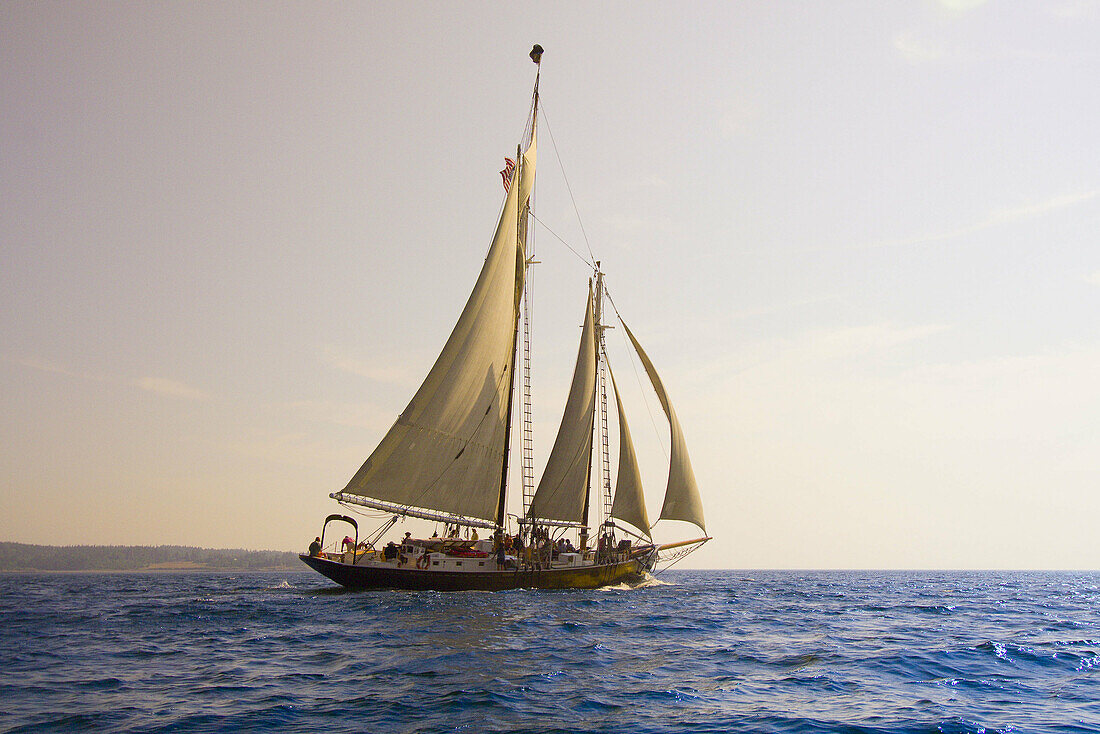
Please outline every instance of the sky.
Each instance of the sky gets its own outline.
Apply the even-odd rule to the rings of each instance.
[[[80,3],[0,3],[0,539],[30,543],[161,544],[303,550],[337,506],[327,495],[344,487],[410,398],[440,350],[476,279],[504,196],[498,172],[521,138],[534,74],[527,50],[542,44],[542,130],[533,237],[533,378],[537,467],[546,460],[567,392],[590,269],[564,245],[601,259],[614,302],[661,373],[686,435],[713,540],[683,563],[696,568],[1100,568],[1100,136],[1099,1],[732,2],[731,3]],[[617,329],[607,339],[638,447],[651,518],[660,510],[668,438],[655,397],[644,392]],[[661,521],[657,539],[691,537],[681,523]]]

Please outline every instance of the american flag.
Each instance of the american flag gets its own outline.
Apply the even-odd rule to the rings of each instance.
[[[505,158],[505,168],[500,173],[505,191],[508,190],[516,164],[514,160],[509,158]]]

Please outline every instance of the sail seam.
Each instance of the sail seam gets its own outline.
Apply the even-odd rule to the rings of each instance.
[[[412,429],[426,433],[433,434],[443,438],[462,443],[462,448],[460,452],[464,452],[466,448],[473,447],[482,449],[491,455],[496,453],[503,453],[503,451],[496,452],[492,446],[470,439],[465,439],[456,435],[437,429],[409,422],[404,422],[399,419],[398,423]],[[480,422],[474,432],[481,426]],[[455,460],[459,457],[456,455]]]

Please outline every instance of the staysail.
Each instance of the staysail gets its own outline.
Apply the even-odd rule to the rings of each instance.
[[[536,147],[532,120],[531,139],[518,172],[510,186],[491,246],[473,290],[453,330],[429,374],[399,418],[342,492],[333,496],[352,495],[410,508],[421,508],[496,522],[501,489],[519,303],[525,272],[524,244],[519,225],[534,183]]]
[[[693,523],[705,532],[703,510],[701,500],[680,424],[662,382],[649,358],[625,323],[620,318],[627,335],[644,366],[669,421],[671,438],[670,469],[664,501],[659,519],[681,520]]]
[[[619,457],[615,493],[611,511],[611,516],[629,523],[651,537],[650,525],[646,509],[641,479],[632,439],[627,423],[625,414],[613,372],[608,364],[608,369],[615,394],[619,429]]]
[[[570,391],[558,433],[547,464],[531,502],[528,514],[529,518],[579,522],[583,520],[584,503],[588,490],[589,469],[591,460],[593,426],[595,402],[596,346],[592,286],[590,281],[584,324]]]

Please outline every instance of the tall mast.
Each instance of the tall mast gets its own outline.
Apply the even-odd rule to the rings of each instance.
[[[509,378],[509,388],[506,412],[506,420],[501,477],[496,516],[496,523],[499,528],[504,529],[506,514],[506,504],[512,419],[515,384],[516,351],[519,327],[518,312],[513,335],[511,354],[512,363]],[[518,186],[522,176],[523,160],[521,147],[517,145],[517,163],[509,186]],[[517,243],[525,228],[519,222],[525,218],[521,215],[517,220]],[[526,247],[524,242],[524,252]],[[516,305],[514,300],[513,307]]]
[[[496,516],[496,524],[501,530],[505,527],[507,490],[513,406],[515,387],[515,372],[517,345],[520,324],[518,311],[521,294],[516,294],[514,305],[517,317],[512,342],[512,366],[509,378],[509,389],[506,413],[506,422],[501,477]],[[527,226],[530,203],[529,197],[517,219],[517,244],[522,246],[522,252],[524,275],[524,290],[526,285],[527,247]],[[531,52],[532,61],[539,67],[534,85],[530,127],[530,136],[534,136],[537,117],[539,76],[541,69],[542,46],[536,45]],[[521,185],[524,163],[522,145],[517,146],[516,166],[509,186]]]
[[[583,555],[587,549],[589,534],[590,503],[592,483],[592,475],[591,468],[592,464],[591,447],[591,441],[587,462],[586,485],[579,538],[580,551]],[[600,310],[599,291],[597,286],[594,314],[595,333],[599,334],[600,324]],[[596,379],[598,378],[599,370],[599,352],[598,347],[594,367]],[[590,427],[590,432],[595,429],[594,425]],[[595,422],[595,414],[593,414],[593,422]],[[599,266],[597,261],[597,273]],[[591,279],[590,281],[590,293],[591,291]]]
[[[530,338],[531,322],[531,302],[529,272],[529,266],[537,263],[528,247],[527,226],[529,222],[530,198],[522,213],[525,273],[522,305],[523,309],[523,406],[521,471],[522,513],[525,518],[535,494],[533,446],[533,419],[531,401]],[[537,116],[539,72],[537,72],[533,96],[533,105],[531,125],[531,134],[533,137]],[[532,60],[539,65],[541,58],[541,50],[536,53],[537,46],[532,51]]]
[[[611,501],[609,450],[607,431],[607,417],[606,394],[604,387],[604,331],[605,327],[602,323],[603,274],[600,268],[600,261],[595,262],[594,320],[596,344],[596,353],[594,383],[600,403],[599,415],[593,414],[593,429],[600,446],[599,464],[596,477],[601,493],[604,524],[610,519]],[[588,537],[588,528],[591,510],[592,476],[592,458],[589,454],[587,488],[584,505],[581,535],[582,548],[586,545]],[[604,531],[601,523],[600,536]],[[595,441],[591,447],[595,451]]]
[[[596,295],[595,314],[597,349],[597,386],[600,412],[598,425],[600,452],[600,480],[603,503],[603,522],[608,522],[611,518],[612,501],[607,403],[605,353],[605,340],[604,333],[606,328],[602,323],[602,306],[604,289],[603,276],[599,261],[596,261]]]
[[[528,256],[525,263],[528,267],[523,294],[523,384],[523,405],[521,475],[523,502],[523,515],[526,516],[535,494],[533,452],[533,420],[531,400],[530,338],[531,322],[530,277],[529,266],[538,262]]]

